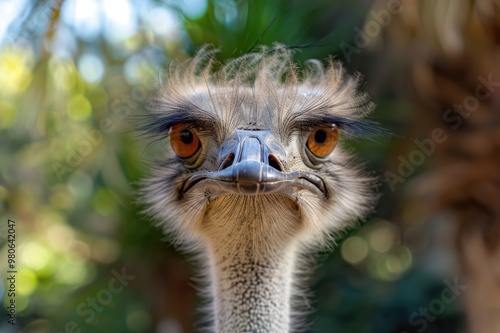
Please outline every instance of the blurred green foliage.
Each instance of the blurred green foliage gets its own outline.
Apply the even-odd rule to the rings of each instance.
[[[16,220],[17,268],[17,326],[0,323],[1,332],[77,332],[176,332],[176,306],[181,300],[171,297],[160,304],[155,296],[170,297],[162,277],[174,275],[184,267],[183,261],[149,220],[142,219],[133,190],[145,172],[143,155],[147,144],[134,134],[132,118],[142,111],[148,98],[154,91],[158,70],[171,59],[185,59],[203,44],[209,43],[221,48],[219,59],[224,60],[275,42],[297,47],[297,60],[312,58],[323,59],[332,54],[343,58],[338,45],[353,38],[353,27],[361,27],[371,5],[370,1],[324,0],[302,1],[196,0],[130,2],[126,0],[102,1],[63,0],[42,2],[28,1],[1,4],[8,19],[2,26],[0,54],[0,233],[5,242],[7,218]],[[444,284],[415,269],[414,250],[403,244],[398,226],[379,217],[364,228],[350,232],[347,239],[333,255],[318,255],[322,265],[314,282],[318,311],[309,315],[313,332],[398,332],[410,329],[409,316],[438,295]],[[390,138],[377,142],[358,142],[353,145],[373,169],[382,169],[390,148]],[[121,292],[106,294],[114,272],[124,268],[135,278]],[[439,325],[447,325],[458,316],[454,303],[437,320],[429,323],[428,332],[444,332]],[[87,322],[91,299],[100,295],[105,304],[96,304],[94,317]],[[358,56],[349,68],[368,68],[366,53]],[[0,247],[0,267],[6,272],[7,245]],[[388,220],[394,206],[389,203],[382,210]],[[389,119],[390,115],[382,108],[378,114],[379,120]],[[403,103],[386,99],[378,101],[380,105]],[[193,288],[186,287],[185,295],[193,295]],[[194,319],[192,306],[187,316]]]

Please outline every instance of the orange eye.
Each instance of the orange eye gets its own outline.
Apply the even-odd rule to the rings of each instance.
[[[307,140],[307,147],[315,156],[319,158],[323,158],[330,154],[333,151],[337,144],[339,136],[339,130],[335,127],[319,127],[311,132]]]
[[[178,124],[171,127],[170,133],[170,143],[174,151],[178,157],[183,158],[188,158],[193,156],[197,152],[200,147],[200,141],[198,136],[194,130],[184,127],[186,125]]]

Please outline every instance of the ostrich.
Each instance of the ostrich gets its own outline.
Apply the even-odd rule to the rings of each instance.
[[[339,144],[339,136],[377,135],[383,131],[375,124],[362,119],[374,108],[367,95],[359,90],[358,78],[347,74],[339,63],[330,59],[325,67],[319,60],[310,60],[301,68],[292,60],[292,51],[283,46],[276,46],[234,59],[224,64],[215,61],[216,49],[204,47],[193,58],[180,63],[171,63],[166,76],[140,128],[159,140],[160,154],[151,167],[151,175],[142,182],[141,193],[147,211],[183,250],[195,255],[204,268],[211,314],[210,331],[221,333],[254,332],[286,333],[297,329],[305,293],[302,287],[303,275],[308,269],[303,257],[313,251],[334,245],[334,236],[366,215],[374,205],[373,179],[356,166],[351,156]]]

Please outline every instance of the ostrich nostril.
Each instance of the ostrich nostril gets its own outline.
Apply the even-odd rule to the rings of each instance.
[[[234,153],[230,153],[224,160],[219,168],[219,172],[221,170],[223,170],[229,167],[233,164],[234,158]]]
[[[274,155],[270,154],[268,157],[268,162],[269,166],[270,166],[279,171],[283,171],[283,169],[282,165],[279,161]]]

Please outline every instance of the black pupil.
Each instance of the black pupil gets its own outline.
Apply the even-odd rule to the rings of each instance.
[[[317,130],[314,135],[314,140],[317,144],[321,144],[325,143],[325,142],[327,138],[327,133],[323,130]]]
[[[180,138],[183,143],[186,144],[190,144],[194,141],[194,137],[192,132],[188,130],[183,130],[180,134]]]

